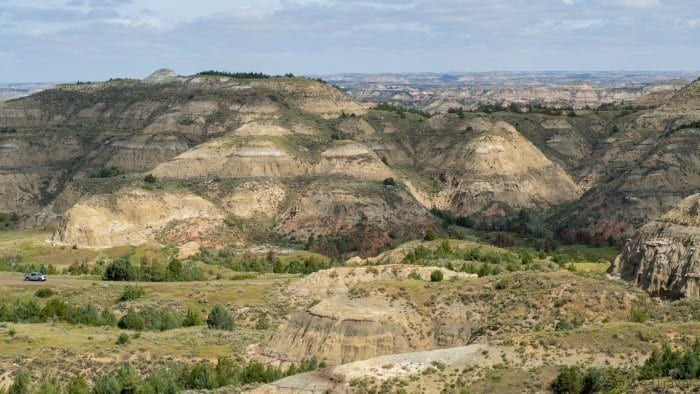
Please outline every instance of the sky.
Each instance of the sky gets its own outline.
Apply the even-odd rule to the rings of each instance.
[[[202,70],[257,71],[273,74],[293,73],[299,75],[351,72],[422,72],[524,70],[668,70],[689,71],[700,70],[700,1],[694,0],[251,0],[0,0],[0,82],[42,81],[93,81],[119,77],[142,78],[159,68],[170,68],[182,75],[190,75]]]

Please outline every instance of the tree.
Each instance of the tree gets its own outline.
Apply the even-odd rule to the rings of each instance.
[[[216,305],[209,314],[207,318],[207,324],[210,329],[233,330],[234,326],[234,319],[228,310],[223,307],[219,305]]]
[[[103,275],[103,280],[122,281],[131,281],[137,279],[137,272],[136,267],[134,267],[128,259],[128,257],[119,257],[111,262],[107,267]]]

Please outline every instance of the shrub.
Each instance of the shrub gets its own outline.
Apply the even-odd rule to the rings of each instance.
[[[509,284],[509,280],[507,278],[503,278],[501,279],[495,283],[494,287],[498,290],[503,290],[508,288]]]
[[[115,376],[119,382],[122,388],[121,393],[135,393],[138,385],[141,379],[135,369],[130,362],[123,363],[116,371]]]
[[[126,314],[121,317],[118,322],[118,327],[124,329],[143,330],[145,326],[145,322],[141,314],[136,311],[130,307]]]
[[[578,367],[572,366],[565,366],[560,369],[559,374],[552,383],[551,386],[552,391],[557,394],[580,394],[583,390],[583,380]]]
[[[160,325],[159,329],[162,331],[183,327],[183,320],[181,316],[177,311],[167,308],[160,310]]]
[[[119,298],[119,301],[128,301],[135,300],[145,295],[145,290],[143,287],[136,285],[126,285],[123,290]]]
[[[118,345],[125,345],[129,344],[131,340],[130,339],[129,335],[125,333],[120,333],[117,338],[116,343]]]
[[[629,321],[630,320],[632,322],[643,323],[647,321],[649,317],[649,314],[647,309],[642,307],[632,307],[630,313]]]
[[[189,327],[193,326],[200,325],[202,324],[202,320],[199,313],[195,310],[190,308],[187,312],[185,317],[183,321],[183,326],[185,327]]]
[[[555,327],[556,332],[557,331],[564,331],[571,330],[574,328],[573,324],[566,319],[565,318],[561,318],[557,323]]]
[[[151,184],[157,183],[156,182],[157,180],[155,176],[149,173],[144,178],[144,182]]]
[[[103,277],[104,280],[119,281],[131,281],[137,279],[137,271],[135,267],[130,262],[127,257],[119,257],[111,262],[106,268]]]
[[[417,272],[413,271],[408,275],[408,279],[417,280],[422,280],[422,278]]]
[[[394,181],[393,177],[390,177],[383,180],[383,184],[387,186],[395,186],[396,184],[395,179]]]
[[[55,293],[52,289],[48,288],[41,288],[35,292],[35,296],[39,298],[47,298],[53,296]]]
[[[65,389],[66,394],[89,394],[90,391],[88,383],[84,377],[79,372],[70,379]]]
[[[263,312],[261,312],[258,316],[257,322],[256,323],[255,328],[259,330],[265,330],[270,328],[270,321],[267,315],[267,313]]]
[[[181,378],[179,369],[163,368],[153,373],[143,380],[137,389],[137,393],[165,393],[172,394],[180,392],[182,389],[180,385]]]
[[[193,389],[205,389],[209,390],[217,388],[218,384],[217,380],[217,376],[214,370],[209,363],[205,362],[199,364],[194,367],[190,373],[187,386]]]
[[[100,377],[95,383],[92,392],[94,394],[114,394],[122,392],[122,386],[118,379],[112,374],[108,374]]]
[[[117,321],[116,317],[109,309],[105,308],[102,312],[100,316],[100,323],[101,325],[112,326],[116,326],[118,321]]]
[[[424,240],[429,241],[430,241],[434,240],[438,238],[438,234],[435,231],[431,230],[427,230],[424,237]]]
[[[431,282],[439,282],[443,280],[443,274],[442,270],[437,269],[433,271],[432,271],[430,275]]]
[[[30,392],[31,379],[28,373],[23,372],[18,375],[10,386],[7,392],[9,394],[29,394]]]
[[[228,310],[223,307],[219,305],[216,305],[209,314],[207,318],[207,324],[210,329],[233,330],[234,326],[234,319]]]

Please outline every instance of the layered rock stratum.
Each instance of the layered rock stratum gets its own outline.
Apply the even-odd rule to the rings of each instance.
[[[657,219],[643,226],[636,237],[626,244],[622,252],[615,260],[609,271],[619,274],[623,278],[645,289],[652,295],[674,298],[700,298],[700,194],[695,194],[683,200],[678,206]]]
[[[53,242],[90,247],[172,240],[188,244],[198,231],[185,231],[177,238],[172,231],[188,223],[224,243],[281,239],[306,245],[312,238],[324,237],[318,251],[339,254],[356,249],[363,258],[383,251],[392,240],[417,237],[440,224],[428,211],[433,207],[468,216],[512,216],[524,209],[540,212],[564,205],[557,226],[585,226],[616,240],[642,226],[700,188],[698,81],[685,87],[647,110],[581,110],[573,115],[515,112],[438,114],[426,119],[421,114],[372,109],[324,82],[302,78],[236,78],[226,74],[182,76],[164,68],[143,80],[117,79],[105,82],[61,85],[30,96],[0,103],[0,212],[16,219],[16,226],[57,228]],[[152,202],[163,209],[156,226],[128,219],[122,208],[138,191],[153,192]],[[189,216],[171,204],[155,202],[169,196],[193,195],[212,205],[210,209]],[[120,230],[109,233],[95,227],[110,216],[120,223]],[[155,184],[143,182],[147,173],[156,178]],[[86,212],[103,219],[85,220]]]

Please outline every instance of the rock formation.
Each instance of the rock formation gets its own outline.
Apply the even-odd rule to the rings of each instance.
[[[700,194],[695,194],[686,198],[675,208],[658,219],[647,224],[641,228],[637,236],[626,244],[622,252],[615,260],[610,269],[611,272],[620,274],[622,278],[631,282],[645,289],[652,295],[673,298],[700,298]]]

